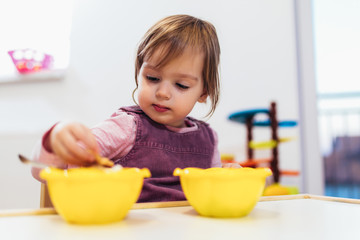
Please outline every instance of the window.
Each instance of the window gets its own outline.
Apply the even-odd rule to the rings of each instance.
[[[356,198],[360,198],[360,179],[358,174],[360,167],[360,153],[359,149],[360,139],[360,72],[359,68],[360,52],[360,25],[359,27],[360,18],[359,14],[360,8],[360,2],[356,0],[313,0],[314,14],[314,25],[317,85],[318,95],[318,106],[319,132],[325,179],[325,195],[339,197]]]

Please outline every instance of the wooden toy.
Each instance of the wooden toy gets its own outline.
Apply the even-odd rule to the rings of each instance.
[[[265,189],[264,195],[278,195],[291,194],[298,192],[296,189],[282,186],[279,184],[281,175],[297,176],[300,172],[289,170],[279,170],[279,160],[278,145],[281,143],[293,140],[295,138],[279,138],[278,133],[278,128],[289,127],[293,127],[297,126],[297,121],[277,121],[277,111],[275,102],[271,102],[270,108],[253,109],[236,112],[228,116],[229,120],[237,122],[246,125],[247,135],[247,160],[239,164],[244,167],[252,167],[256,168],[260,164],[268,164],[273,173],[273,184]],[[253,127],[270,127],[271,131],[271,138],[269,141],[255,142],[253,139]],[[271,149],[271,157],[264,159],[254,159],[254,150],[258,149]],[[258,114],[264,114],[268,116],[268,120],[256,120],[255,117]]]

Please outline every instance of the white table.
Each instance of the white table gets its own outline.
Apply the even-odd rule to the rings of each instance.
[[[0,239],[106,239],[207,239],[270,239],[274,240],[281,239],[342,239],[360,239],[360,200],[345,199],[305,195],[292,195],[294,196],[263,197],[250,214],[244,218],[226,219],[220,219],[203,217],[198,215],[191,206],[152,208],[146,208],[146,205],[136,205],[137,209],[132,209],[123,221],[111,224],[101,225],[72,225],[67,223],[57,214],[32,215],[25,211],[0,212]],[[179,205],[187,205],[183,203]]]

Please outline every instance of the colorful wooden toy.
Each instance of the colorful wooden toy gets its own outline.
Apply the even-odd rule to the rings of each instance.
[[[297,176],[300,172],[289,170],[279,170],[279,161],[278,144],[292,140],[295,138],[279,138],[278,133],[278,128],[289,127],[293,127],[297,126],[297,121],[278,121],[277,116],[276,103],[272,101],[269,109],[263,108],[245,110],[233,113],[229,116],[229,120],[237,122],[246,125],[247,135],[247,159],[245,162],[241,162],[240,165],[244,167],[252,167],[256,168],[259,164],[267,163],[268,164],[273,173],[273,185],[270,186],[265,190],[264,195],[278,195],[298,193],[298,191],[292,187],[286,187],[279,184],[281,175]],[[253,139],[253,127],[270,127],[271,131],[271,137],[270,141],[256,142]],[[254,159],[254,150],[258,149],[271,149],[271,157],[267,159]],[[255,117],[258,114],[264,114],[268,116],[268,120],[256,120]]]

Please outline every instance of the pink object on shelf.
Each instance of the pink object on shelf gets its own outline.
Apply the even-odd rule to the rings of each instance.
[[[19,72],[23,74],[36,72],[44,70],[47,70],[52,68],[53,61],[53,57],[51,55],[40,52],[36,50],[30,49],[18,49],[16,50],[8,51],[8,53],[12,59],[13,62],[16,68]]]

